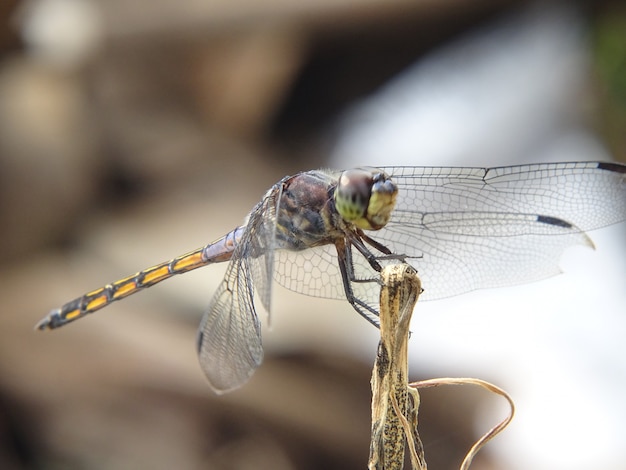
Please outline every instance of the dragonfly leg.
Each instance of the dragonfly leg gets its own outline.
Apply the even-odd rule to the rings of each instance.
[[[362,230],[357,230],[357,236],[350,240],[359,251],[368,261],[374,270],[381,271],[380,264],[376,261],[385,260],[394,260],[406,263],[407,255],[394,253],[386,246],[365,234]],[[382,256],[378,255],[379,256],[374,255],[365,245],[363,241],[365,242],[383,254]],[[372,264],[372,260],[376,262],[376,265]]]
[[[386,255],[393,255],[392,251],[386,246],[365,234],[362,230],[358,230],[358,234],[360,238],[373,247],[377,250]]]
[[[344,243],[345,248],[340,251],[338,247],[338,252],[347,250],[349,253],[345,255],[345,258],[350,260],[350,267],[352,266],[351,251],[350,246],[354,246],[365,258],[373,269],[378,272],[382,272],[382,268],[378,261],[378,257],[371,252],[365,245],[359,236],[350,232],[346,234],[347,243]],[[379,246],[383,247],[382,245]]]
[[[362,317],[379,329],[378,311],[360,299],[355,296],[352,287],[351,282],[381,282],[377,279],[357,280],[354,276],[354,269],[352,259],[351,245],[342,240],[336,243],[336,247],[338,255],[338,262],[342,278],[346,298],[350,304]]]

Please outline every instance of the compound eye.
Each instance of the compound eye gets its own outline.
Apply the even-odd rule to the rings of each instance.
[[[373,168],[358,168],[344,171],[341,175],[334,195],[336,208],[343,219],[354,224],[360,228],[370,230],[377,230],[383,227],[388,221],[393,210],[397,193],[397,187],[383,171]]]
[[[346,221],[353,222],[365,217],[371,194],[372,180],[371,173],[358,169],[353,169],[342,172],[335,193],[335,201],[337,210]]]

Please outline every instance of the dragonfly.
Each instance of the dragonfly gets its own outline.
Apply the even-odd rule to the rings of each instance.
[[[424,290],[421,300],[441,299],[477,289],[512,285],[542,279],[559,273],[559,258],[567,247],[579,244],[594,247],[586,232],[626,220],[626,165],[609,162],[564,162],[481,168],[439,167],[363,167],[344,171],[312,170],[285,177],[271,187],[241,225],[210,244],[87,293],[55,309],[35,326],[39,329],[55,329],[94,312],[110,304],[171,277],[212,263],[229,262],[223,279],[202,318],[197,337],[198,359],[212,389],[220,394],[245,384],[263,360],[260,321],[255,301],[259,301],[269,316],[273,280],[291,290],[312,296],[347,300],[360,315],[377,327],[381,269],[388,264],[406,262],[419,271]]]

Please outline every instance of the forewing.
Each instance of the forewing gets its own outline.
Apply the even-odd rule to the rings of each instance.
[[[446,297],[481,288],[518,284],[547,277],[559,273],[558,262],[566,247],[577,244],[593,245],[584,232],[626,219],[626,185],[622,166],[594,162],[529,165],[489,169],[471,168],[385,168],[399,187],[397,205],[389,225],[373,236],[394,251],[414,257],[409,261],[418,269],[425,291],[421,298],[425,300]]]
[[[626,166],[617,164],[592,162],[576,162],[572,163],[554,163],[492,168],[452,168],[404,167],[384,168],[400,188],[393,220],[398,222],[414,220],[422,214],[461,212],[517,214],[530,214],[555,217],[567,221],[584,232],[626,220]],[[521,236],[528,230],[522,229]]]
[[[243,234],[237,244],[223,280],[213,298],[202,320],[198,335],[198,352],[201,366],[215,392],[221,393],[237,388],[246,382],[263,360],[260,325],[254,301],[254,293],[257,292],[268,313],[270,308],[276,216],[276,204],[280,197],[280,189],[283,184],[277,183],[265,196],[249,215]]]
[[[272,282],[274,278],[274,265],[276,242],[276,216],[281,197],[284,180],[280,180],[268,191],[262,200],[253,210],[250,214],[246,226],[246,230],[242,238],[241,249],[239,256],[246,257],[248,272],[252,278],[255,290],[269,317],[271,309]]]

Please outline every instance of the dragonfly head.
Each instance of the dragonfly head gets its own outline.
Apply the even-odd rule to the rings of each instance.
[[[343,219],[354,224],[359,228],[367,230],[379,230],[387,224],[394,209],[398,188],[386,173],[379,169],[366,167],[348,170],[341,173],[334,195],[335,205]]]

